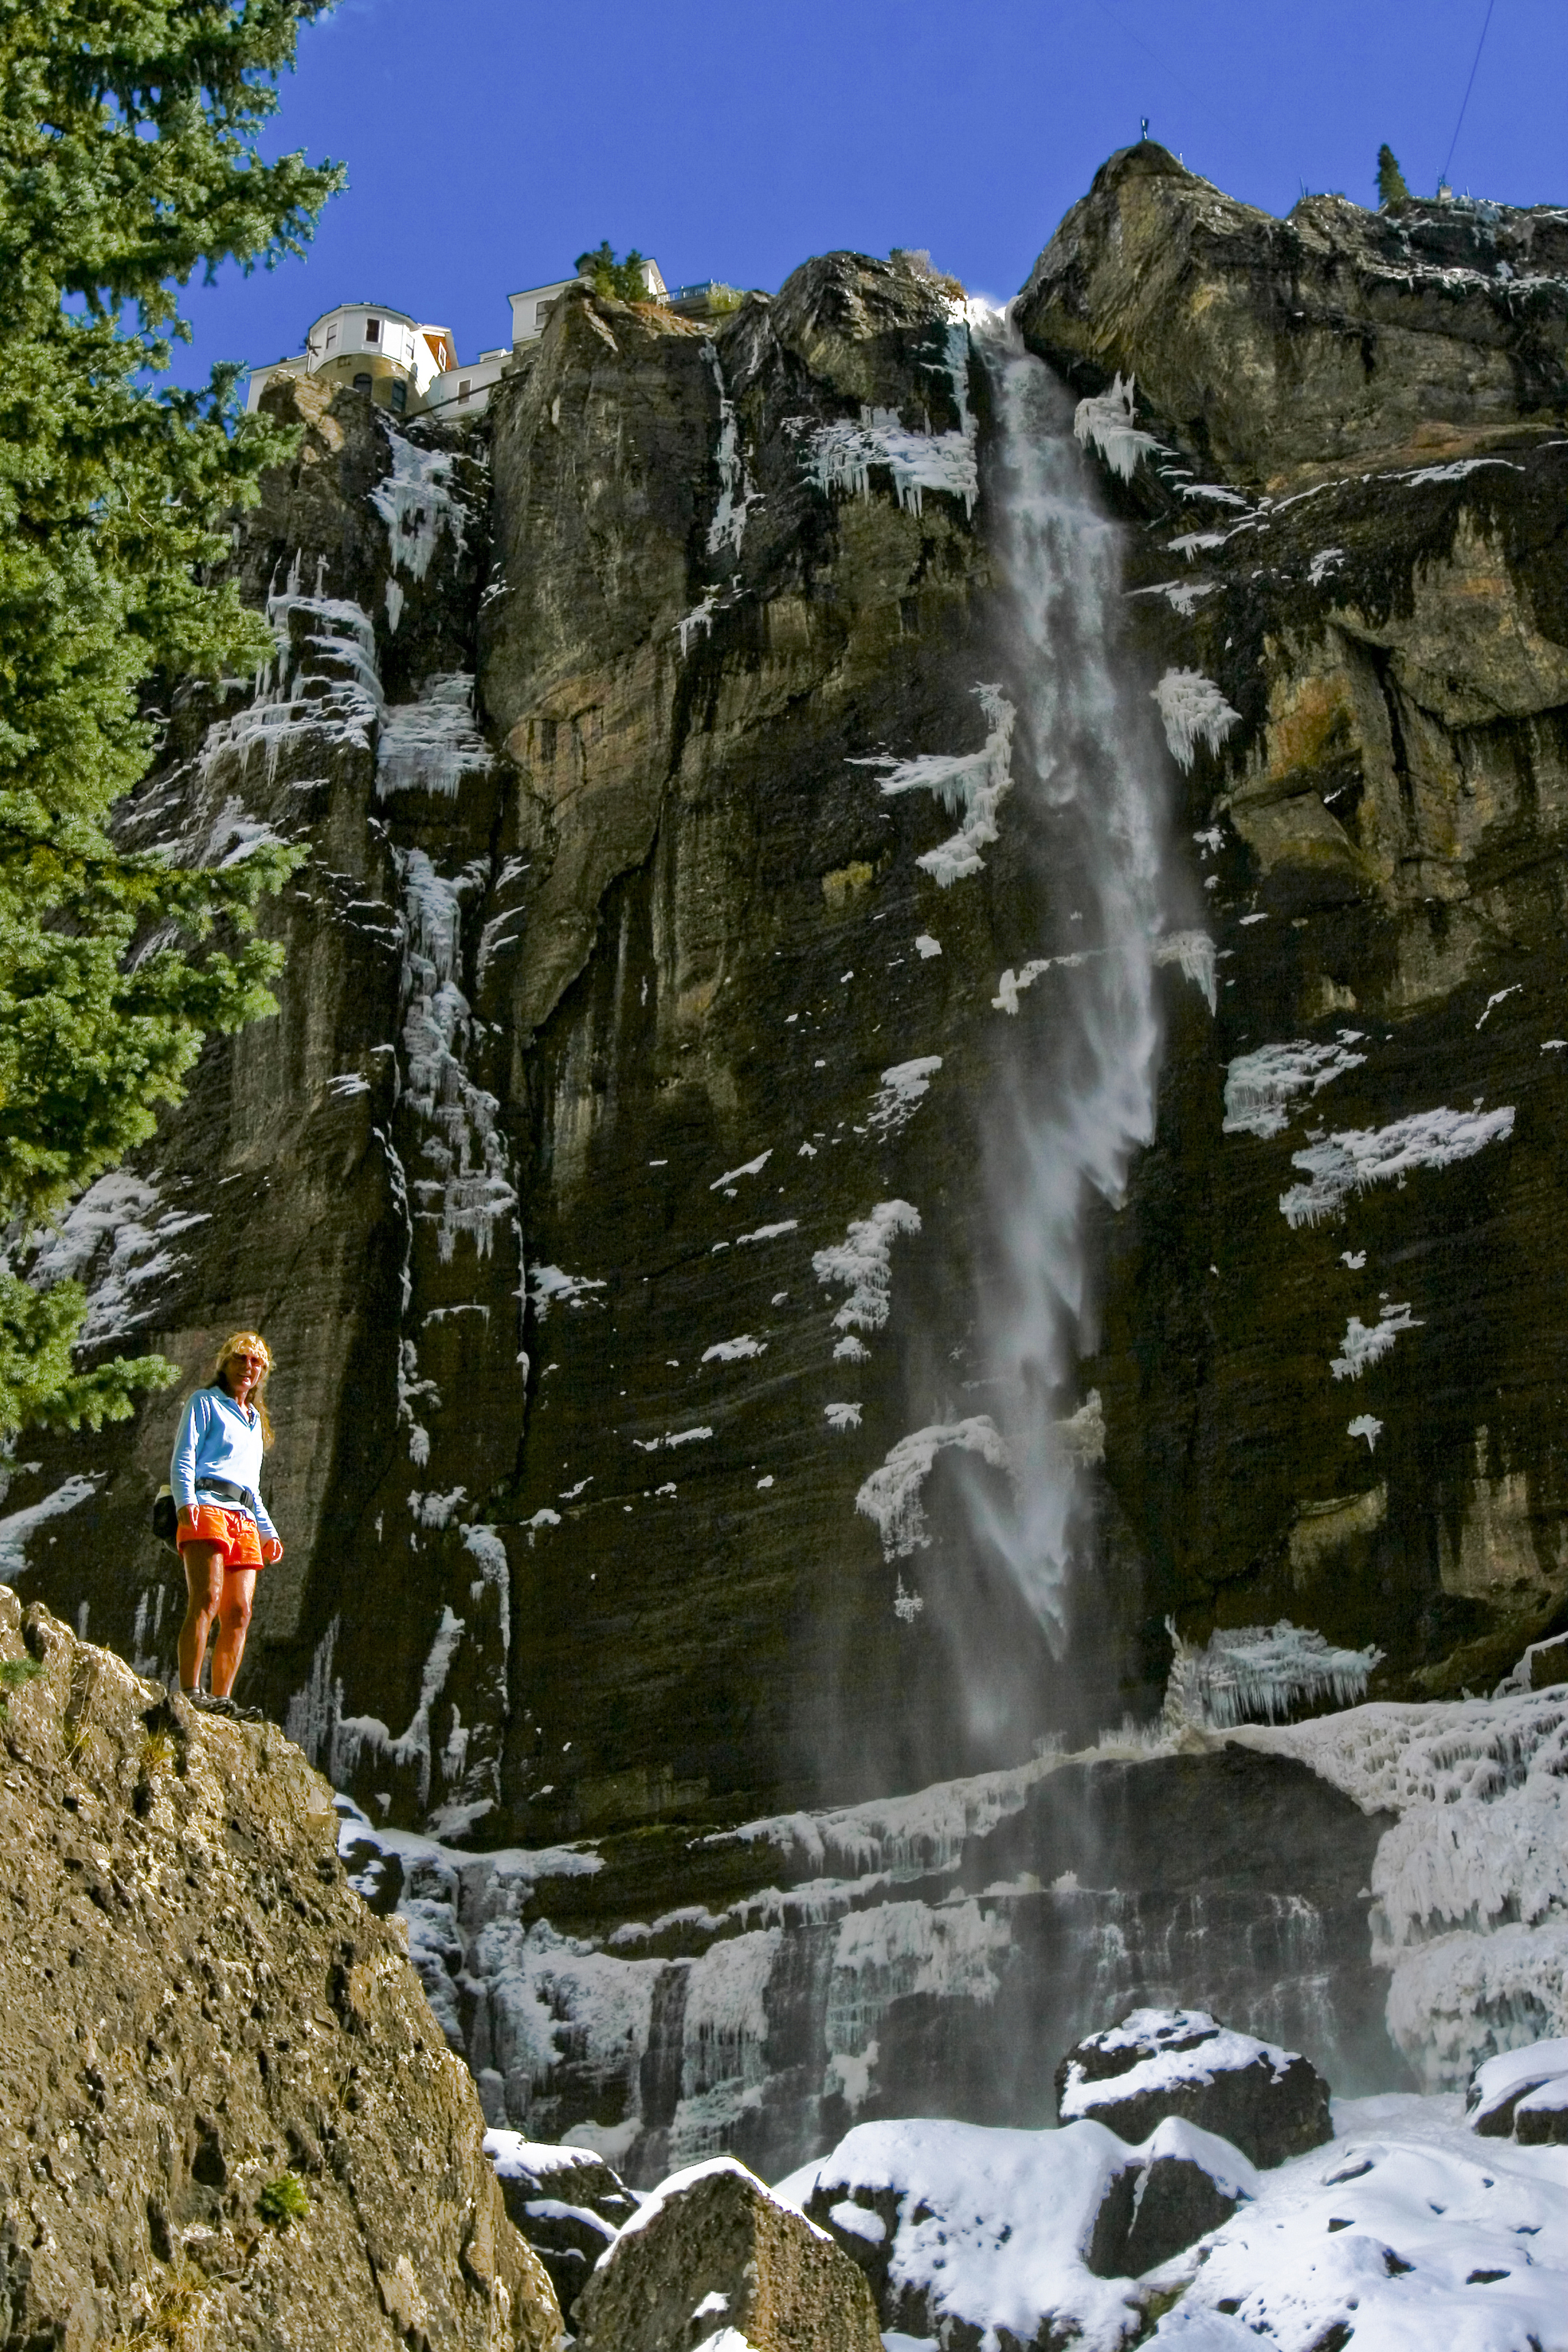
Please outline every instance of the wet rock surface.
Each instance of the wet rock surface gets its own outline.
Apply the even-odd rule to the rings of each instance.
[[[578,2339],[587,2352],[682,2352],[730,2331],[757,2352],[880,2352],[876,2311],[863,2275],[824,2232],[777,2203],[752,2176],[731,2159],[720,2158],[668,2180],[634,2225],[625,2231],[579,2297],[575,2315]]]
[[[1206,2011],[1140,2009],[1077,2045],[1060,2061],[1056,2076],[1058,2107],[1064,2122],[1090,2118],[1105,2124],[1129,2141],[1142,2140],[1159,2124],[1173,2117],[1229,2142],[1257,2165],[1270,2167],[1331,2139],[1330,2085],[1306,2058],[1220,2026]],[[1173,2189],[1173,2210],[1180,2202],[1180,2192]]]
[[[552,2352],[562,2332],[548,2279],[510,2223],[482,2147],[483,2122],[466,2071],[443,2045],[397,1934],[349,1891],[333,1849],[331,1791],[279,1732],[198,1717],[52,1618],[0,1586],[0,1650],[6,1697],[0,1727],[5,1933],[0,1937],[0,2021],[7,2124],[0,2157],[0,2342],[11,2352],[43,2344],[202,2339],[268,2352],[426,2344],[484,2352]]]

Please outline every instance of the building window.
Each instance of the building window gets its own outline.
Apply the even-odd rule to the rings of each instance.
[[[337,336],[337,328],[335,324],[327,329],[325,340],[325,351],[330,353],[335,343]]]
[[[357,392],[371,393],[373,389],[373,378],[369,373],[363,372],[355,374],[353,380],[353,388]]]
[[[380,341],[381,321],[376,318],[367,318],[365,329],[365,341],[374,342]]]
[[[552,301],[542,301],[535,303],[535,327],[542,328],[546,323],[553,305]]]
[[[407,386],[401,379],[393,381],[390,394],[391,406],[395,413],[401,415],[405,411],[407,394]]]
[[[458,403],[465,403],[469,399],[471,393],[471,379],[464,379],[459,382],[458,392]]]

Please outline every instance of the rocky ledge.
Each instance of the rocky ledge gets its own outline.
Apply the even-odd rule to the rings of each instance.
[[[105,2345],[219,2344],[234,2352],[552,2352],[562,2340],[559,2310],[542,2267],[507,2220],[471,2083],[434,2023],[396,1924],[374,1919],[347,1885],[335,1853],[331,1791],[279,1731],[201,1718],[52,1617],[0,1586],[0,2058],[6,2092],[0,2145],[0,2347],[5,2352]]]

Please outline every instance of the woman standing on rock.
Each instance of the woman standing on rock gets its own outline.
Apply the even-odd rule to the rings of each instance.
[[[245,1330],[232,1336],[219,1351],[210,1381],[189,1398],[182,1415],[171,1461],[170,1483],[178,1514],[177,1542],[187,1581],[188,1604],[178,1643],[180,1684],[186,1697],[205,1712],[258,1719],[258,1710],[239,1710],[229,1696],[243,1654],[258,1571],[282,1557],[282,1545],[257,1492],[263,1453],[274,1440],[263,1392],[273,1364],[269,1350],[258,1333]],[[200,1688],[203,1661],[215,1620],[210,1698]]]

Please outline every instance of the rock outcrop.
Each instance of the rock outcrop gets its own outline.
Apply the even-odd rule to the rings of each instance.
[[[779,2204],[742,2166],[722,2157],[667,2179],[604,2256],[577,2301],[576,2328],[584,2352],[691,2352],[699,2344],[733,2340],[761,2352],[881,2352],[876,2309],[860,2270],[839,2251],[829,2235]]]
[[[1229,198],[1151,141],[1115,154],[1059,226],[1016,303],[1024,335],[1083,391],[1098,393],[1117,375],[1136,379],[1143,400],[1220,479],[1276,491],[1369,463],[1384,466],[1459,457],[1525,430],[1550,436],[1568,406],[1568,210],[1408,198],[1373,214],[1337,194],[1305,195],[1285,221]]]
[[[553,2352],[563,2337],[549,2280],[510,2223],[482,2145],[483,2121],[466,2072],[442,2043],[395,1927],[375,1919],[346,1885],[334,1850],[331,1792],[281,1735],[197,1717],[48,1615],[0,1586],[0,1868],[4,1880],[0,2018],[7,2122],[0,2149],[0,2347],[206,2341],[263,2352],[396,2352],[411,2342],[483,2352]]]
[[[1476,2069],[1469,2088],[1466,2116],[1475,2133],[1486,2137],[1512,2138],[1521,2146],[1568,2145],[1568,2039],[1540,2042],[1491,2057]]]
[[[1063,2056],[1056,2074],[1058,2111],[1064,2122],[1089,2119],[1103,2123],[1127,2141],[1141,2141],[1169,2118],[1193,2126],[1239,2148],[1256,2166],[1271,2167],[1331,2139],[1330,2085],[1305,2057],[1220,2026],[1206,2011],[1142,2009],[1086,2038]]]
[[[552,2284],[563,2318],[570,2322],[575,2299],[597,2262],[637,2208],[637,2201],[608,2164],[586,2148],[527,2142],[511,2131],[493,2130],[485,2134],[485,2151],[500,2183],[509,2218],[539,2258]]]

